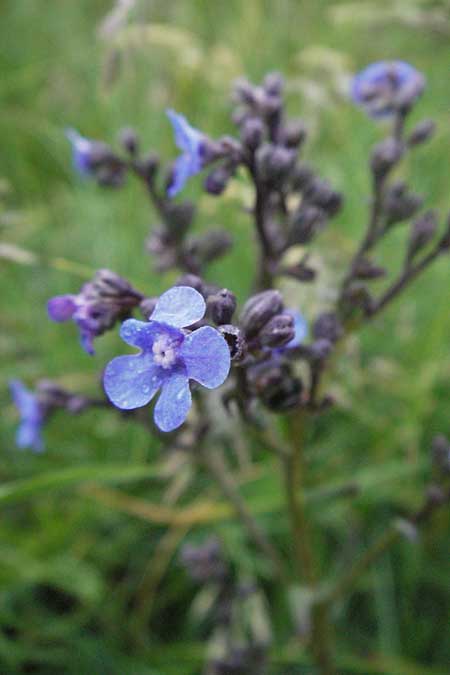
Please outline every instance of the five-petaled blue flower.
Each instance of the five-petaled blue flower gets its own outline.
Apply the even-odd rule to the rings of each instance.
[[[422,93],[425,85],[425,79],[423,75],[408,63],[401,61],[384,61],[371,64],[353,78],[351,93],[354,102],[363,107],[369,115],[376,118],[388,116],[405,107],[409,107]]]
[[[42,451],[44,448],[41,432],[44,421],[44,411],[35,394],[31,391],[19,380],[12,380],[10,383],[10,390],[15,404],[20,414],[21,420],[16,435],[16,442],[19,448],[30,448],[38,452]]]
[[[203,297],[192,287],[179,286],[170,289],[161,295],[148,323],[132,319],[127,320],[121,325],[120,335],[125,342],[141,350],[139,354],[116,357],[107,365],[104,376],[104,386],[106,393],[114,405],[125,410],[146,406],[155,395],[161,389],[154,411],[154,420],[159,429],[166,432],[174,430],[184,422],[192,403],[189,382],[190,378],[210,389],[218,387],[225,381],[230,369],[230,357],[228,345],[218,331],[210,326],[201,327],[191,332],[180,330],[192,325],[203,318],[206,308]]]
[[[72,157],[73,165],[80,175],[90,177],[94,172],[94,168],[92,160],[93,152],[96,142],[88,139],[79,134],[75,129],[66,129],[66,136],[70,142],[72,147]]]
[[[206,139],[205,135],[190,125],[184,116],[170,109],[166,111],[172,125],[175,137],[175,143],[182,153],[176,160],[174,164],[171,182],[166,193],[172,198],[182,190],[187,180],[201,171],[205,157]]]

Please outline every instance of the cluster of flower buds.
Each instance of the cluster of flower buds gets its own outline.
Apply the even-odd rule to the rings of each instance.
[[[93,339],[113,327],[118,320],[122,320],[128,317],[133,309],[138,306],[143,299],[143,295],[132,287],[130,283],[123,278],[107,269],[98,270],[91,281],[83,285],[79,293],[75,295],[71,294],[53,297],[48,303],[48,312],[51,319],[58,322],[73,320],[79,328],[82,346],[90,354],[94,354]]]
[[[371,212],[366,232],[343,283],[340,301],[340,307],[345,319],[356,310],[360,310],[369,317],[375,314],[408,285],[426,267],[449,248],[447,244],[449,225],[445,226],[443,234],[439,236],[439,220],[436,212],[428,210],[419,214],[423,204],[423,198],[410,189],[405,181],[391,180],[392,172],[409,151],[431,139],[435,129],[434,123],[426,118],[418,123],[409,134],[405,134],[405,121],[424,88],[425,82],[423,75],[408,64],[401,62],[381,62],[372,65],[357,75],[354,81],[352,93],[354,101],[365,109],[370,116],[387,118],[392,124],[391,133],[372,150],[370,161],[370,168],[373,179],[374,193]],[[371,255],[377,244],[395,227],[410,220],[409,233],[406,243],[403,268],[378,299],[374,298],[366,283],[386,275],[386,270],[375,261]]]

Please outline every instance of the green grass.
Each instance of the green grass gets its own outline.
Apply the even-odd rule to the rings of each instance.
[[[176,152],[163,108],[171,105],[212,135],[232,132],[228,94],[232,78],[244,74],[256,81],[268,70],[279,69],[288,78],[290,113],[305,116],[313,133],[305,155],[346,194],[345,208],[315,249],[338,272],[351,254],[365,219],[369,186],[365,165],[368,149],[381,132],[335,90],[330,72],[339,62],[342,76],[380,58],[403,58],[427,74],[428,89],[413,115],[415,121],[431,115],[439,124],[439,132],[426,149],[419,148],[403,170],[429,206],[448,211],[448,36],[423,24],[411,28],[405,21],[388,19],[380,26],[357,21],[338,22],[332,11],[346,3],[321,0],[148,2],[138,1],[118,42],[98,38],[98,26],[112,5],[105,0],[48,3],[43,0],[4,0],[0,25],[0,178],[10,184],[1,209],[0,239],[36,254],[37,264],[27,265],[0,259],[2,290],[0,302],[1,421],[0,506],[0,673],[176,675],[201,673],[204,624],[188,610],[197,590],[176,564],[176,545],[155,588],[150,579],[169,526],[134,515],[106,498],[117,491],[158,505],[172,477],[155,480],[151,473],[165,462],[158,443],[137,424],[97,410],[76,418],[55,417],[46,430],[46,454],[19,453],[14,446],[15,413],[8,396],[7,379],[20,376],[28,383],[45,376],[90,394],[98,391],[98,371],[120,347],[115,332],[100,339],[94,360],[80,351],[74,326],[50,324],[44,307],[49,296],[77,290],[82,280],[75,267],[54,269],[57,256],[89,268],[108,267],[130,278],[151,296],[169,286],[174,276],[155,276],[141,246],[154,217],[139,186],[131,182],[120,192],[106,192],[74,176],[63,128],[73,125],[86,135],[114,142],[121,125],[139,128],[143,145],[171,158]],[[348,344],[332,386],[339,404],[313,426],[309,450],[311,493],[358,476],[365,487],[359,499],[311,500],[311,514],[322,529],[323,570],[333,576],[358,547],[381,532],[391,517],[419,504],[430,471],[428,448],[434,433],[450,433],[448,259],[442,259],[396,304]],[[340,672],[397,675],[443,673],[450,660],[446,630],[448,615],[448,516],[441,514],[414,544],[403,540],[364,579],[353,596],[337,608],[335,619]],[[260,575],[272,604],[275,675],[312,672],[303,654],[291,645],[285,591],[269,580],[266,564],[245,540],[235,519],[227,517],[193,524],[183,537],[194,541],[213,531],[222,537],[232,562],[249,576]],[[232,254],[209,270],[209,280],[232,287],[243,300],[251,282],[254,248],[250,223],[242,208],[243,179],[219,201],[201,193],[198,179],[186,191],[199,200],[198,229],[218,223],[231,229],[237,243]],[[279,480],[272,456],[255,453],[256,477],[245,482],[242,494],[283,551],[287,548],[287,526],[282,510]],[[203,475],[191,476],[184,464],[177,471],[191,481],[180,507],[208,498],[215,509],[221,498]],[[295,287],[294,301],[312,315],[321,303],[317,287]],[[402,232],[393,236],[381,254],[389,265],[397,261]],[[329,100],[325,107],[316,105],[306,81]],[[416,3],[426,14],[445,6],[445,2]],[[391,3],[374,2],[380,15]]]

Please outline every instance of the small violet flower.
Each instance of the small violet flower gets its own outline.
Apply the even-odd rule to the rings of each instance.
[[[74,167],[80,175],[88,177],[93,175],[95,171],[93,156],[97,142],[88,139],[79,134],[76,130],[71,128],[66,130],[66,136],[70,142],[72,147],[72,158]]]
[[[206,139],[205,135],[190,125],[184,116],[170,109],[166,113],[172,125],[175,137],[175,143],[182,153],[176,160],[173,169],[171,183],[167,191],[169,197],[173,197],[181,191],[189,178],[199,173],[204,165],[206,150]]]
[[[351,93],[352,99],[358,105],[362,106],[370,116],[377,118],[391,115],[400,109],[408,109],[421,94],[425,86],[425,79],[423,75],[408,63],[400,61],[385,61],[371,64],[353,78]]]
[[[12,380],[10,383],[10,389],[14,403],[19,411],[21,419],[16,435],[16,442],[19,448],[30,448],[37,452],[43,451],[44,447],[41,432],[45,417],[44,410],[37,397],[33,392],[26,388],[24,384],[19,380]]]
[[[125,410],[146,406],[161,388],[160,394],[154,409],[154,421],[161,431],[169,432],[180,426],[185,420],[192,403],[189,382],[190,378],[210,389],[218,387],[225,381],[230,369],[230,357],[228,345],[218,331],[210,326],[205,326],[190,332],[181,329],[192,325],[204,317],[206,307],[203,297],[192,287],[180,286],[168,290],[160,297],[148,322],[129,319],[122,324],[120,335],[125,342],[142,350],[137,354],[116,357],[107,365],[104,376],[104,387],[106,393],[114,405]]]

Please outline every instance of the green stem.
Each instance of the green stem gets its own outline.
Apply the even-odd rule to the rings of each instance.
[[[304,430],[305,423],[304,414],[300,411],[296,411],[286,417],[288,435],[291,448],[290,454],[283,458],[284,479],[287,499],[287,506],[291,524],[296,575],[299,581],[304,580],[315,596],[317,589],[317,567],[315,561],[313,544],[309,529],[309,524],[305,510],[304,485],[305,468],[303,460]],[[335,671],[332,661],[328,612],[328,606],[314,603],[311,610],[311,648],[316,662],[320,670],[321,675],[333,675]]]

